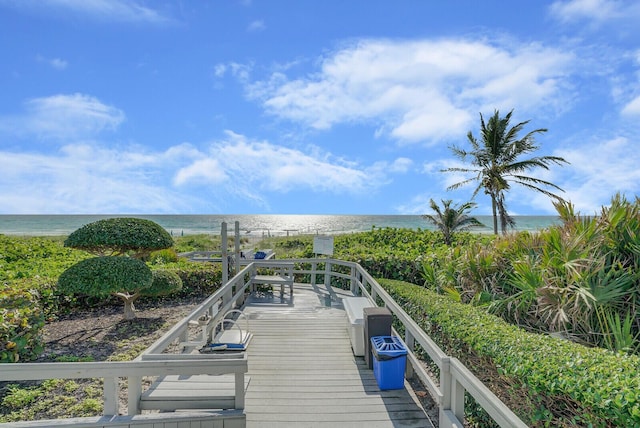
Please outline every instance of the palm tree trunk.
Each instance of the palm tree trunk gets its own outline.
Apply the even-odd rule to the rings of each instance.
[[[491,195],[492,205],[493,222],[494,234],[498,236],[498,226],[497,205],[496,198],[493,194]]]

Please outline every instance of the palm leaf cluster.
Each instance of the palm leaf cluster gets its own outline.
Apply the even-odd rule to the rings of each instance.
[[[472,202],[467,202],[460,205],[455,205],[452,207],[452,200],[442,200],[442,210],[433,199],[430,199],[430,206],[435,214],[426,214],[421,217],[433,224],[443,234],[444,240],[446,245],[451,245],[453,235],[455,231],[463,231],[468,230],[474,227],[483,227],[485,226],[474,217],[470,217],[467,213],[477,205]]]
[[[513,110],[502,118],[497,109],[487,122],[480,113],[481,124],[479,140],[471,131],[466,135],[472,150],[468,150],[455,146],[451,147],[454,156],[464,162],[471,162],[471,167],[454,167],[443,170],[445,172],[459,172],[474,175],[449,187],[449,189],[456,189],[475,182],[477,186],[473,193],[473,199],[482,190],[491,198],[494,223],[494,233],[498,234],[498,217],[500,221],[500,227],[503,233],[514,223],[507,210],[505,195],[511,188],[511,184],[517,184],[546,195],[556,200],[562,199],[546,188],[550,188],[562,191],[560,187],[548,181],[524,174],[536,168],[549,169],[550,165],[568,163],[563,158],[555,156],[537,156],[526,159],[522,158],[539,149],[535,142],[535,135],[547,132],[544,128],[536,129],[519,138],[519,134],[530,121],[524,121],[510,127]]]

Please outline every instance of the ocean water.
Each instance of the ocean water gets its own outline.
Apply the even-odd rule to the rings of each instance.
[[[303,234],[335,234],[367,231],[373,228],[400,228],[433,230],[433,226],[419,215],[249,215],[243,215],[0,215],[0,235],[46,236],[67,235],[84,225],[102,219],[116,217],[137,217],[151,220],[157,223],[174,236],[197,234],[220,234],[222,222],[226,222],[229,235],[233,233],[236,221],[239,222],[240,233],[253,237],[280,236]],[[515,216],[516,230],[538,231],[559,223],[558,216]],[[480,232],[492,233],[492,216],[474,216],[487,227],[473,230]]]

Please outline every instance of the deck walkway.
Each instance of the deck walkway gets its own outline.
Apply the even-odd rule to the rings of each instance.
[[[257,296],[253,295],[247,300],[244,310],[250,321],[250,327],[254,336],[248,349],[250,382],[247,390],[245,410],[248,428],[327,427],[379,428],[386,427],[433,427],[410,389],[397,390],[381,391],[378,387],[372,370],[367,368],[364,358],[353,356],[348,335],[346,316],[340,299],[352,293],[332,290],[333,298],[331,306],[327,306],[327,290],[323,287],[296,283],[292,300],[287,292],[282,300],[279,293]]]

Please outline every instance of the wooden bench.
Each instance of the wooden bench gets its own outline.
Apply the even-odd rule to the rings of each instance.
[[[281,297],[285,296],[284,295],[285,286],[289,285],[290,296],[293,296],[293,291],[294,277],[293,272],[294,266],[294,262],[276,261],[270,261],[266,262],[254,262],[255,267],[251,277],[251,287],[252,291],[255,291],[257,285],[261,285],[280,286]],[[261,275],[257,274],[257,269],[268,269],[273,271],[274,273],[270,275]]]
[[[364,308],[377,306],[366,297],[347,297],[342,300],[345,311],[347,315],[347,327],[354,355],[355,356],[364,356],[365,352],[364,325]]]
[[[225,358],[199,354],[178,354],[171,358],[183,360],[187,367],[205,363],[207,367],[198,373],[193,371],[187,374],[165,374],[157,377],[148,389],[141,394],[138,402],[139,410],[150,410],[173,411],[185,409],[244,409],[245,395],[249,380],[245,374],[248,370],[248,361],[246,352],[241,352]],[[160,363],[164,360],[158,356],[147,356],[146,362],[156,361]]]

